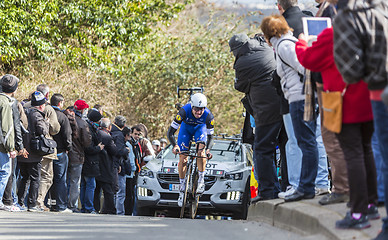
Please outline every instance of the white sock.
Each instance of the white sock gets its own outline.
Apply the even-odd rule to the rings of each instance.
[[[185,178],[181,179],[178,180],[180,180],[180,184],[183,185],[185,184]]]
[[[202,171],[198,171],[199,179],[198,180],[199,182],[204,181],[204,179],[205,171],[200,172]]]

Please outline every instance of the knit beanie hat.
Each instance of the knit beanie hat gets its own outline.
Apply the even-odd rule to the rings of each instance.
[[[88,119],[93,122],[99,122],[101,120],[102,116],[98,110],[94,109],[93,109],[89,111],[88,115]]]
[[[19,79],[15,76],[10,74],[5,74],[0,80],[1,84],[2,92],[7,93],[11,93],[15,92],[18,86]]]
[[[31,105],[34,106],[40,106],[46,103],[46,100],[43,94],[39,91],[36,91],[32,94],[31,99]]]

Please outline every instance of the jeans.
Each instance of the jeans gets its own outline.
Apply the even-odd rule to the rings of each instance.
[[[290,185],[294,187],[295,189],[298,187],[299,183],[301,164],[302,156],[302,152],[298,146],[298,144],[295,135],[294,130],[290,113],[283,115],[283,120],[287,135],[288,139],[286,146],[287,169],[288,173],[288,178]]]
[[[377,136],[380,146],[381,154],[383,163],[381,171],[384,177],[384,183],[385,203],[388,203],[388,146],[388,109],[382,101],[371,101],[374,118],[375,132]],[[383,218],[383,229],[388,230],[388,218]],[[387,216],[388,214],[388,209],[386,206]]]
[[[117,213],[119,215],[124,215],[125,213],[124,203],[126,195],[126,176],[123,176],[119,174],[118,177],[118,183],[119,189],[117,193],[115,195],[115,201]]]
[[[277,193],[279,192],[277,175],[274,169],[274,162],[276,151],[276,145],[277,139],[283,122],[279,121],[274,123],[261,126],[256,126],[255,131],[255,144],[256,164],[259,181],[258,180],[259,186],[259,195],[265,198],[272,198],[277,197]]]
[[[80,192],[79,187],[80,187],[80,183],[82,168],[82,164],[70,164],[69,163],[67,180],[68,184],[68,208],[72,210],[73,210],[77,209],[77,205]]]
[[[81,179],[80,194],[80,198],[82,206],[81,212],[89,213],[95,211],[93,203],[94,199],[94,193],[96,186],[96,184],[95,177],[90,177],[82,176]]]
[[[384,190],[384,177],[382,172],[383,162],[380,147],[380,145],[378,141],[376,132],[375,131],[372,137],[372,147],[375,163],[376,167],[377,179],[378,202],[384,202],[385,197]]]
[[[317,122],[315,118],[311,121],[304,121],[303,117],[304,113],[304,100],[303,100],[290,103],[290,113],[294,130],[295,136],[297,140],[299,148],[302,152],[302,163],[301,170],[300,179],[298,187],[298,191],[307,194],[315,194],[315,180],[317,175],[318,165],[318,150],[316,138],[316,124]]]
[[[53,160],[53,175],[54,173],[53,184],[51,190],[52,198],[56,200],[56,210],[58,211],[62,211],[66,209],[67,207],[67,179],[68,161],[68,156],[66,152],[64,152],[57,154],[57,156],[58,160]]]
[[[8,153],[4,153],[0,152],[0,203],[2,203],[3,196],[11,171],[11,163]]]
[[[14,201],[12,192],[13,190],[14,181],[16,181],[15,175],[15,171],[17,159],[15,157],[14,159],[10,159],[10,163],[11,167],[10,175],[7,182],[3,196],[3,203],[8,206],[9,206],[13,205]]]
[[[323,143],[321,132],[321,119],[319,114],[316,121],[317,125],[316,126],[316,138],[318,150],[318,154],[319,158],[318,165],[317,178],[316,176],[315,184],[317,188],[323,188],[327,189],[329,188],[329,184],[328,175],[329,175],[328,168],[327,156],[324,144]]]

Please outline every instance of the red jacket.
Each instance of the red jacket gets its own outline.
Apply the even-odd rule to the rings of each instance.
[[[346,85],[343,81],[342,77],[337,68],[334,61],[333,44],[333,28],[327,28],[318,36],[317,41],[314,42],[310,48],[304,40],[299,40],[296,44],[296,52],[298,59],[302,66],[315,72],[321,72],[323,83],[323,87],[324,91],[342,91]],[[369,121],[373,120],[373,115],[366,82],[361,81],[357,83],[348,85],[343,100],[343,123],[356,123]]]

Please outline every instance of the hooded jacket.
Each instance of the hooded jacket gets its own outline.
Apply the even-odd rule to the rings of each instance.
[[[235,89],[247,94],[248,100],[253,110],[256,125],[259,126],[273,123],[281,120],[280,109],[280,99],[271,83],[272,79],[272,74],[276,67],[276,63],[273,50],[268,45],[263,38],[260,37],[256,38],[252,38],[239,49],[236,56],[234,65],[235,73]]]

